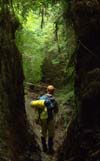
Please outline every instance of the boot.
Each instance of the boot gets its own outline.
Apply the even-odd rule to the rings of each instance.
[[[47,148],[46,141],[45,137],[41,137],[42,146],[43,150],[43,152],[47,152]]]
[[[48,139],[48,152],[49,154],[53,154],[54,153],[53,144],[53,139],[54,138],[50,137]]]

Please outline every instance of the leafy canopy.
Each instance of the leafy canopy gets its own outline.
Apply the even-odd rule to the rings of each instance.
[[[42,71],[41,66],[43,66],[44,61],[45,57],[51,61],[55,66],[62,63],[63,62],[61,71],[62,69],[64,72],[64,76],[63,74],[64,78],[66,73],[67,64],[75,48],[75,37],[72,26],[68,24],[66,24],[66,21],[63,15],[64,15],[65,6],[64,4],[68,2],[63,1],[65,0],[55,3],[53,2],[55,1],[40,0],[34,1],[32,2],[31,0],[27,2],[24,0],[20,1],[17,1],[17,3],[15,3],[16,14],[18,18],[20,21],[22,27],[16,32],[16,39],[17,45],[23,56],[23,62],[24,70],[26,81],[34,83],[36,83],[40,81],[42,77]],[[23,3],[23,8],[21,4],[21,3]],[[19,8],[18,6],[19,3]]]

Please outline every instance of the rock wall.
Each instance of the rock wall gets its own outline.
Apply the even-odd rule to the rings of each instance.
[[[75,83],[75,91],[77,106],[77,111],[68,128],[67,134],[63,144],[59,151],[58,161],[91,161],[89,160],[94,161],[100,160],[100,126],[100,100],[99,102],[100,94],[100,1],[98,0],[73,0],[72,5],[73,20],[76,34],[77,36],[77,48],[76,53],[75,68],[76,72]]]

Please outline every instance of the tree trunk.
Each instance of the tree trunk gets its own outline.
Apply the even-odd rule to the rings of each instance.
[[[24,100],[23,79],[24,79],[22,67],[21,56],[16,47],[15,42],[15,35],[16,27],[18,27],[18,25],[13,16],[11,12],[10,14],[9,8],[8,5],[6,1],[4,1],[2,5],[2,11],[0,21],[0,160],[5,161],[41,161],[40,154],[40,150],[35,139],[35,137],[31,129],[28,124],[26,117]]]
[[[75,91],[77,106],[77,112],[75,117],[71,122],[69,126],[66,138],[63,145],[60,149],[59,161],[91,161],[96,161],[100,159],[100,1],[98,0],[84,0],[78,1],[80,0],[74,0],[72,8],[74,24],[77,37],[77,41],[78,45],[76,52],[76,58],[75,67],[76,71],[75,84]]]

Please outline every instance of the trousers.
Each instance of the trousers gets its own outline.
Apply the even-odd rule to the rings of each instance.
[[[42,137],[46,138],[48,135],[48,137],[52,137],[53,139],[54,135],[55,127],[55,122],[54,118],[50,120],[46,120],[48,119],[41,120],[41,133]]]

